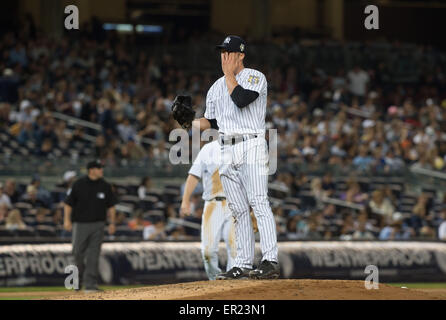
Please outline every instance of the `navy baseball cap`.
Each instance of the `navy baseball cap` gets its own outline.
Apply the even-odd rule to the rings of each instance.
[[[216,46],[216,48],[221,50],[225,50],[229,52],[236,52],[245,53],[246,45],[245,41],[240,37],[238,36],[230,35],[225,38],[225,39],[222,44]]]
[[[87,164],[87,169],[98,168],[103,168],[103,165],[101,161],[99,160],[95,160],[90,162]]]

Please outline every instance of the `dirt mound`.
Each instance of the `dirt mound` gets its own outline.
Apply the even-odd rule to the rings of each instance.
[[[256,280],[208,281],[192,282],[141,288],[116,290],[90,294],[81,293],[57,297],[57,299],[78,300],[375,300],[388,299],[403,300],[414,299],[419,300],[446,299],[446,291],[430,292],[412,289],[406,289],[380,284],[378,290],[367,290],[364,286],[364,281],[324,280],[303,280],[287,279],[285,280],[268,280],[262,281]]]

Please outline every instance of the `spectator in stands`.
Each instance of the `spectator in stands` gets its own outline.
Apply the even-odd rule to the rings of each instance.
[[[41,200],[45,204],[46,208],[51,208],[52,206],[52,202],[51,193],[45,188],[41,185],[41,179],[39,175],[35,174],[32,178],[30,186],[31,185],[33,185],[37,191],[37,198]]]
[[[20,197],[20,195],[16,188],[16,183],[14,179],[8,179],[5,181],[4,190],[5,194],[8,196],[11,202],[11,203],[15,203],[19,201]]]
[[[115,223],[116,227],[128,226],[126,220],[127,218],[124,212],[118,211],[116,213]]]
[[[48,208],[46,203],[37,197],[37,190],[35,186],[31,184],[32,185],[28,185],[26,190],[26,194],[22,196],[21,201],[31,204],[34,208],[45,207],[43,208]]]
[[[368,194],[361,191],[359,183],[354,180],[350,180],[346,182],[348,188],[346,192],[342,194],[340,198],[345,201],[349,203],[354,203],[361,204],[367,201],[368,197]]]
[[[324,192],[324,195],[328,197],[333,197],[336,187],[335,188],[335,183],[333,182],[333,178],[331,173],[329,172],[323,176],[322,183],[322,188]]]
[[[9,212],[9,213],[6,219],[6,221],[5,228],[9,230],[23,230],[27,228],[26,224],[23,222],[21,214],[19,210],[18,209],[14,209]]]
[[[416,234],[416,235],[420,235],[420,231],[422,227],[426,225],[426,219],[429,214],[431,203],[430,205],[430,200],[427,194],[423,193],[418,197],[417,202],[412,210],[412,214],[410,218],[410,226],[415,230]]]
[[[358,214],[357,219],[355,223],[355,230],[352,236],[352,239],[357,240],[372,240],[375,238],[371,230],[373,227],[368,220],[368,216],[367,211],[363,210]]]
[[[367,86],[370,80],[368,73],[362,69],[358,64],[352,69],[354,70],[349,71],[347,75],[348,83],[348,87],[351,94],[356,97],[360,99],[360,103],[364,103],[364,99],[367,92]]]
[[[140,199],[144,199],[147,195],[147,193],[152,187],[152,182],[150,177],[149,176],[145,176],[142,180],[138,188],[137,192]]]
[[[135,139],[137,133],[136,132],[135,128],[132,126],[131,125],[129,119],[126,118],[122,123],[117,126],[117,129],[119,133],[121,140],[126,143],[127,142],[132,138],[133,139]]]
[[[384,158],[384,171],[387,172],[399,171],[400,170],[404,167],[404,163],[401,157],[395,155],[395,153],[391,150],[389,150]]]
[[[30,122],[28,122],[23,124],[19,134],[17,138],[18,143],[22,146],[25,146],[29,141],[33,142],[35,137],[35,134],[32,123]]]
[[[47,152],[51,151],[52,147],[53,147],[57,146],[58,142],[57,136],[56,135],[54,131],[54,122],[49,120],[48,120],[43,124],[43,128],[38,128],[36,132],[36,143],[38,148],[43,148],[44,150],[40,149],[44,152]]]
[[[355,232],[353,233],[352,238],[354,240],[373,240],[375,239],[374,235],[370,231],[366,229],[366,223],[362,221],[360,222],[359,222],[358,226]]]
[[[300,220],[301,220],[301,216],[296,212],[292,215],[291,215],[287,221],[286,230],[287,228],[286,238],[290,240],[296,240],[298,239],[297,226]]]
[[[442,221],[438,229],[438,239],[445,241],[446,241],[446,206],[444,206],[441,211],[440,216],[440,217],[442,220]]]
[[[188,238],[185,232],[184,227],[180,226],[177,226],[177,227],[170,229],[166,230],[167,237],[166,240],[173,241],[183,241],[188,239]]]
[[[391,202],[388,198],[385,197],[384,192],[383,190],[376,190],[372,192],[371,200],[369,201],[369,205],[372,210],[376,213],[383,215],[387,221],[390,221],[394,212],[394,208]]]
[[[369,169],[373,161],[373,158],[368,155],[369,151],[366,145],[361,145],[359,148],[359,153],[353,160],[353,165],[358,169],[361,171],[365,171]]]
[[[147,155],[147,154],[143,147],[135,142],[134,138],[129,138],[129,139],[125,145],[121,147],[121,156],[126,159],[131,160],[140,160],[144,159]]]
[[[398,218],[395,218],[391,224],[386,226],[380,231],[379,238],[381,240],[406,240],[410,239],[411,236],[414,235],[413,230],[405,225],[403,223],[402,219]]]
[[[11,206],[11,202],[9,197],[4,191],[4,186],[2,182],[0,182],[0,205],[3,204],[5,204],[9,209]]]
[[[26,49],[22,42],[17,42],[15,46],[10,50],[9,55],[9,61],[10,65],[13,65],[18,64],[23,67],[27,67],[28,65],[28,59]]]
[[[135,214],[134,218],[128,222],[128,227],[132,230],[142,230],[147,226],[151,225],[151,223],[150,222],[145,220],[144,217],[143,213],[141,211],[137,211]]]
[[[354,222],[354,218],[353,214],[347,211],[346,211],[344,212],[343,213],[343,222],[341,227],[340,236],[341,239],[352,239],[348,237],[351,237],[356,230],[355,229]]]
[[[302,186],[306,184],[308,181],[308,177],[303,173],[301,172],[296,175],[295,176],[291,186],[291,192],[293,196],[298,196],[299,193],[302,188]]]
[[[327,204],[323,210],[322,212],[323,216],[324,224],[329,228],[336,225],[338,221],[338,218],[336,214],[336,206],[333,204]]]
[[[165,232],[165,223],[164,219],[160,218],[154,218],[153,224],[147,225],[149,226],[144,227],[143,232],[143,239],[146,240],[162,240],[166,239],[167,236]]]
[[[53,220],[47,219],[48,215],[51,212],[47,209],[43,208],[37,208],[35,211],[35,222],[31,226],[35,228],[41,226],[50,226],[55,227]]]
[[[8,214],[8,208],[6,204],[2,203],[1,205],[0,203],[0,227],[5,225],[7,216]]]
[[[308,220],[304,217],[304,213],[299,211],[295,213],[301,217],[298,219],[297,220],[296,230],[297,236],[295,236],[299,239],[304,239],[306,236],[308,232]]]
[[[59,205],[56,209],[54,209],[51,216],[52,218],[52,224],[57,228],[61,230],[63,229],[63,205]]]
[[[317,217],[314,215],[312,216],[310,216],[308,223],[308,230],[305,236],[306,239],[313,240],[322,240],[323,238],[323,236],[319,230],[320,225],[319,224]]]
[[[112,103],[109,99],[103,98],[101,99],[100,99],[98,103],[99,119],[99,123],[101,124],[104,136],[106,137],[106,140],[110,140],[112,136],[116,135],[117,131],[116,124],[113,114],[113,108]]]
[[[427,225],[427,224],[420,228],[419,233],[419,238],[424,239],[432,239],[432,240],[436,238],[436,230],[429,225]]]
[[[106,140],[104,135],[98,135],[96,138],[94,145],[95,151],[95,156],[98,158],[104,158],[106,154],[108,149],[107,148]]]
[[[71,188],[73,184],[77,177],[77,175],[76,171],[70,170],[68,171],[66,171],[63,176],[63,181],[59,186],[67,190]]]
[[[317,178],[313,178],[311,182],[311,190],[312,194],[315,198],[319,200],[325,196],[325,193],[322,187],[322,181],[320,178],[316,177]]]

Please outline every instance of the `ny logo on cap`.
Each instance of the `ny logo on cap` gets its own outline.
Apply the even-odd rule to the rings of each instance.
[[[243,52],[244,50],[244,46],[245,48],[244,44],[240,44],[240,51]]]
[[[230,37],[227,37],[224,41],[224,43],[229,43],[230,41]]]

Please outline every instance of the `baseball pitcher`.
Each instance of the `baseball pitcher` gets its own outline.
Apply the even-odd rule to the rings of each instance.
[[[265,119],[267,99],[267,82],[264,74],[257,70],[244,67],[243,61],[245,57],[246,45],[243,39],[237,36],[227,36],[221,45],[216,46],[220,51],[222,71],[224,75],[215,82],[208,91],[206,99],[206,110],[203,118],[192,120],[195,115],[191,110],[189,101],[182,98],[173,105],[173,116],[185,129],[193,126],[202,130],[213,128],[219,130],[219,138],[222,159],[219,169],[220,177],[228,202],[229,207],[235,219],[235,230],[237,253],[233,268],[227,272],[218,275],[217,280],[250,278],[257,279],[274,279],[279,277],[278,253],[276,227],[275,221],[268,199],[268,153],[265,135]],[[253,270],[255,247],[254,234],[252,230],[252,222],[250,218],[250,206],[257,220],[260,237],[260,245],[262,253],[262,257],[259,267]],[[187,102],[183,108],[181,101]]]

